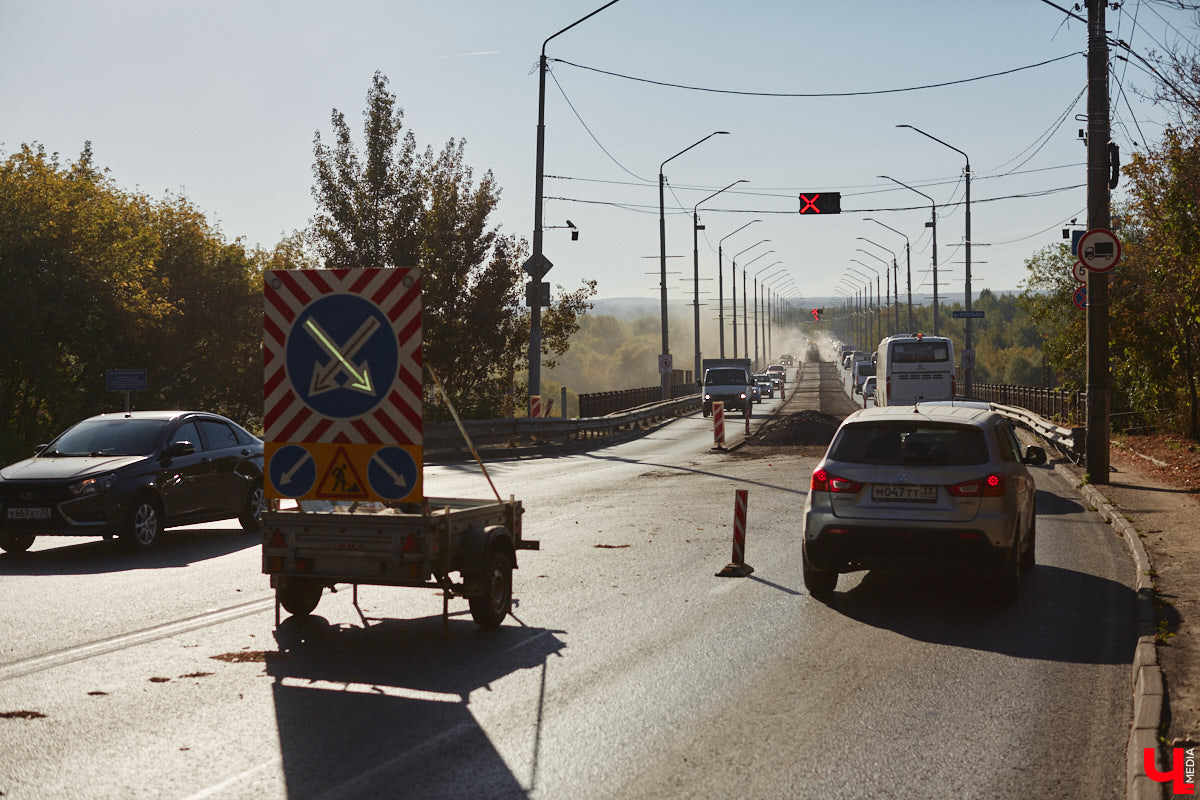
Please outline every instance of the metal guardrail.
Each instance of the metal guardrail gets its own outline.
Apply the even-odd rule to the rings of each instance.
[[[980,384],[975,383],[972,394],[979,399],[1001,404],[1019,406],[1043,417],[1068,422],[1084,422],[1086,418],[1086,392],[1015,385]]]
[[[661,398],[662,390],[661,385],[641,388],[592,393],[583,393],[578,395],[579,411],[580,417],[597,417],[628,410],[655,403]],[[671,400],[697,393],[698,389],[693,381],[670,383]],[[686,371],[686,375],[689,379],[692,371]]]
[[[702,397],[697,392],[685,397],[645,405],[618,413],[601,416],[566,419],[552,417],[536,418],[527,417],[486,420],[464,420],[462,424],[476,446],[517,445],[531,442],[535,439],[539,441],[576,439],[609,435],[636,425],[692,412],[700,407]],[[423,435],[423,447],[426,452],[437,453],[466,452],[466,444],[454,422],[425,424]]]
[[[1084,454],[1084,447],[1086,439],[1086,429],[1082,427],[1064,427],[1044,419],[1029,409],[992,402],[993,407],[1004,416],[1028,427],[1040,436],[1061,449],[1080,455]]]

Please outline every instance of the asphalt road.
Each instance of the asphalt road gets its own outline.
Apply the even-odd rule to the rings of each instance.
[[[711,422],[696,414],[619,446],[584,454],[498,463],[490,468],[498,489],[525,502],[527,536],[541,541],[542,551],[520,553],[515,614],[498,631],[479,631],[459,600],[444,632],[437,592],[362,586],[358,616],[349,590],[325,595],[313,619],[274,626],[272,595],[260,570],[257,540],[228,523],[172,532],[151,555],[128,557],[87,539],[40,540],[28,558],[0,561],[0,790],[5,798],[541,797],[602,798],[1122,797],[1125,744],[1131,715],[1128,669],[1134,643],[1132,566],[1122,544],[1050,469],[1038,468],[1038,564],[1014,606],[997,605],[968,578],[940,572],[844,575],[828,605],[806,595],[800,577],[800,514],[815,456],[785,450],[754,457],[712,451]],[[476,466],[427,466],[427,494],[484,497],[491,493]],[[747,578],[714,577],[730,558],[734,489],[748,488]]]

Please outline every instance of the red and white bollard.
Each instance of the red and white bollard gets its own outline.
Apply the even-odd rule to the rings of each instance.
[[[753,568],[745,563],[744,553],[745,547],[745,535],[748,501],[748,490],[739,489],[735,491],[735,506],[732,561],[715,576],[722,577],[745,577],[753,572]]]
[[[715,400],[712,404],[712,411],[714,430],[714,445],[721,448],[725,443],[724,406],[724,402]]]
[[[745,435],[749,437],[750,431],[750,418],[752,401],[748,391],[747,396],[744,402],[743,408],[745,423]]]
[[[529,397],[529,417],[534,418],[539,418],[542,416],[541,401],[541,396],[534,395]]]

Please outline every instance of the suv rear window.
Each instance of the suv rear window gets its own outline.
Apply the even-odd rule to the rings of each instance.
[[[831,444],[829,458],[840,462],[894,466],[966,466],[988,463],[989,455],[983,431],[973,426],[919,422],[896,422],[874,423],[845,425]]]
[[[711,369],[706,373],[705,382],[708,385],[745,385],[747,381],[745,372],[737,369]]]

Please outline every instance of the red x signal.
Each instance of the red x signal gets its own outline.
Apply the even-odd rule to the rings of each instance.
[[[799,194],[800,205],[799,214],[841,214],[840,192],[821,192],[823,193]]]

